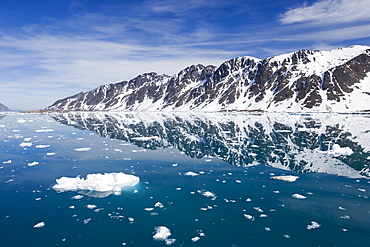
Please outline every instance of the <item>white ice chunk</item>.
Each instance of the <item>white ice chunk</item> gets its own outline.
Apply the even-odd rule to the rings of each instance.
[[[92,148],[77,148],[73,150],[80,152],[83,151],[88,151]]]
[[[3,164],[11,164],[12,162],[12,160],[7,160],[9,161],[3,161]]]
[[[200,240],[200,237],[197,236],[192,238],[191,239],[192,242],[196,242]]]
[[[299,199],[306,199],[306,196],[304,196],[300,194],[296,193],[297,194],[293,194],[292,197],[292,198]]]
[[[71,191],[79,191],[77,190],[86,191],[109,192],[119,192],[124,187],[131,187],[136,185],[140,181],[139,177],[133,175],[129,175],[121,172],[120,173],[90,174],[87,175],[86,179],[78,177],[73,178],[67,177],[63,177],[56,179],[56,183],[52,188],[60,192]]]
[[[208,197],[215,197],[216,195],[212,192],[208,191],[204,191],[203,193],[202,191],[202,195]]]
[[[51,156],[57,154],[55,153],[46,153],[47,156]]]
[[[52,132],[55,130],[51,129],[38,129],[40,130],[35,130],[35,132],[40,132],[38,133],[43,132]]]
[[[36,148],[45,148],[50,147],[50,145],[36,145]]]
[[[93,204],[88,204],[86,207],[89,209],[93,209],[97,208],[97,206]]]
[[[83,198],[83,195],[77,195],[70,198],[73,199],[78,200]]]
[[[18,146],[25,147],[31,147],[32,145],[32,143],[28,142],[23,142]]]
[[[314,221],[311,221],[311,225],[307,225],[307,228],[308,230],[315,229],[321,226],[320,224]]]
[[[297,180],[299,177],[297,176],[288,175],[284,176],[274,176],[269,178],[279,180],[290,182],[293,182]]]
[[[159,226],[155,228],[156,233],[153,235],[153,239],[160,241],[165,241],[171,234],[170,229],[165,226]]]
[[[200,174],[190,171],[187,172],[183,174],[187,176],[193,176],[191,177],[197,176]]]
[[[31,163],[28,163],[28,166],[34,166],[39,164],[39,162],[35,161]]]
[[[32,227],[35,228],[41,228],[45,226],[45,222],[40,222],[36,224]]]

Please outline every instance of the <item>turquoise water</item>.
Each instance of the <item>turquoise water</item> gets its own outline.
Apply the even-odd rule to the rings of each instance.
[[[370,121],[368,115],[256,115],[228,114],[181,115],[125,113],[116,114],[90,113],[49,115],[13,114],[0,116],[0,220],[1,246],[166,246],[166,242],[153,239],[156,227],[165,226],[172,232],[168,239],[176,239],[170,246],[368,246],[370,242],[370,185],[369,181],[370,145]],[[140,177],[140,183],[134,187],[124,188],[120,195],[81,191],[58,192],[52,188],[56,179],[64,176],[73,177],[96,173],[106,173],[122,172]],[[270,179],[276,175],[292,175],[300,177],[294,182]],[[330,149],[335,143],[350,153],[335,153]],[[194,177],[184,175],[190,171],[200,174]],[[33,228],[39,221],[46,224],[40,228]],[[302,195],[304,199],[295,199],[294,194]],[[72,199],[77,195],[84,196],[79,199]],[[209,192],[209,198],[203,192]]]

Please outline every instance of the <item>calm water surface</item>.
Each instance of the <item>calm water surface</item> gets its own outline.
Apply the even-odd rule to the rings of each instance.
[[[0,226],[1,246],[164,246],[168,245],[175,246],[370,246],[370,168],[370,115],[305,115],[271,114],[266,115],[220,114],[189,115],[149,113],[72,113],[48,115],[14,114],[0,115]],[[90,191],[77,191],[59,192],[51,188],[59,177],[84,177],[88,174],[122,172],[138,176],[141,182],[134,187],[124,188],[120,195]],[[153,240],[157,226],[164,226],[170,230],[172,242]],[[300,177],[294,182],[270,179],[278,175],[292,175]],[[45,222],[43,227],[33,228],[39,222]],[[186,172],[194,172],[197,176],[187,176]]]

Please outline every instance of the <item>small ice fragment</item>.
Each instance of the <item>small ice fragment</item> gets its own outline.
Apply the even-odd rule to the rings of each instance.
[[[284,176],[277,176],[269,177],[272,179],[279,180],[283,181],[292,182],[296,181],[299,177],[297,176],[288,175]]]
[[[196,242],[200,240],[200,237],[197,236],[192,238],[191,239],[192,242]]]
[[[42,148],[46,148],[51,146],[49,145],[36,145],[36,148],[40,148],[41,149]]]
[[[346,210],[346,209],[340,206],[339,205],[339,209],[342,210]]]
[[[34,131],[40,133],[43,132],[52,132],[55,130],[51,129],[42,129],[38,130],[36,130]]]
[[[267,217],[267,215],[265,214],[261,214],[260,217],[263,218]]]
[[[134,218],[130,217],[128,217],[128,219],[131,223],[134,222]]]
[[[307,225],[307,228],[308,230],[315,229],[321,226],[320,224],[314,221],[311,221],[311,225]]]
[[[158,203],[155,203],[154,207],[164,208],[164,205],[160,202],[156,202]]]
[[[23,142],[18,146],[25,147],[31,147],[32,145],[32,143],[28,142]]]
[[[341,219],[350,219],[350,216],[348,215],[343,215],[345,216],[340,216]]]
[[[202,195],[206,197],[213,197],[217,196],[213,193],[209,191],[206,191],[202,192]]]
[[[177,167],[179,165],[176,163],[171,165],[174,167]]]
[[[39,164],[40,163],[35,161],[31,163],[28,163],[28,166],[34,166]]]
[[[47,156],[51,156],[57,154],[55,153],[46,153]]]
[[[92,148],[77,148],[73,150],[80,152],[83,151],[88,151]]]
[[[17,123],[26,123],[28,121],[23,119],[19,119],[18,118]]]
[[[32,138],[24,138],[23,142],[24,140],[24,142],[28,142],[32,140]]]
[[[290,237],[291,236],[286,234],[282,236],[286,237],[285,238],[289,239]]]
[[[298,193],[294,194],[293,193],[292,198],[299,199],[306,199],[306,196],[304,196],[300,194],[296,194]]]
[[[197,176],[200,174],[190,171],[187,172],[183,174],[187,176],[193,176],[191,177]]]
[[[154,208],[145,208],[144,210],[149,212],[154,210]]]
[[[176,239],[166,239],[165,242],[166,245],[170,245],[174,243],[175,243]]]
[[[3,164],[11,164],[12,162],[12,160],[7,160],[9,161],[3,161]]]
[[[71,209],[74,209],[75,207],[76,206],[72,205],[68,207]]]
[[[258,212],[262,213],[264,211],[259,207],[253,207],[253,209],[254,209]]]
[[[251,198],[247,198],[246,201],[248,202],[252,201]]]
[[[268,227],[265,227],[265,230],[268,231],[272,231],[272,229]]]
[[[153,239],[160,241],[165,241],[171,234],[170,229],[165,226],[159,226],[155,228],[156,233],[153,235]]]
[[[366,189],[360,188],[358,188],[359,191],[364,192],[366,191]]]
[[[85,219],[83,222],[84,225],[89,223],[91,220],[91,218],[87,218],[89,219]]]
[[[249,220],[253,220],[255,218],[253,216],[248,214],[244,214],[244,217]]]
[[[41,198],[35,198],[36,202],[37,201],[41,200]]]
[[[243,181],[239,180],[234,181],[237,183],[241,183]]]
[[[40,222],[36,224],[32,227],[35,228],[41,228],[45,226],[45,222]]]
[[[83,198],[83,195],[77,195],[72,197],[71,198],[71,199],[75,199],[78,200]]]
[[[97,208],[97,206],[93,204],[90,204],[86,206],[88,209],[93,209]]]

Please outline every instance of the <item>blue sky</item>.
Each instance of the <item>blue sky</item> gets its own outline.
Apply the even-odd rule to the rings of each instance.
[[[11,0],[0,1],[0,102],[15,110],[43,109],[58,99],[66,97],[82,91],[88,91],[100,85],[131,79],[137,75],[153,71],[166,74],[174,74],[191,64],[211,64],[218,65],[224,61],[239,56],[249,56],[264,58],[304,49],[320,49],[325,50],[357,44],[370,46],[370,0],[253,0],[185,0]]]

